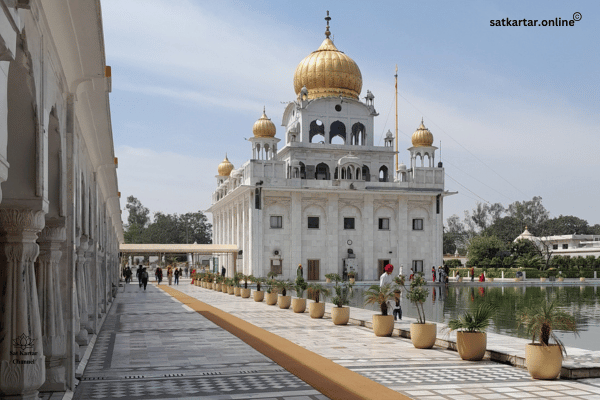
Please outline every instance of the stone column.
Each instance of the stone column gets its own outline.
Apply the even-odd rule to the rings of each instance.
[[[86,265],[85,269],[86,273],[86,281],[85,279],[86,286],[87,302],[88,320],[85,327],[89,334],[93,334],[96,333],[98,309],[98,301],[97,290],[98,280],[96,256],[96,248],[95,241],[89,238],[87,250],[85,254]]]
[[[63,317],[59,277],[59,266],[62,256],[61,247],[66,239],[65,219],[47,219],[45,227],[40,234],[38,240],[40,252],[36,266],[36,277],[43,341],[44,354],[46,358],[46,381],[42,387],[43,391],[66,391],[66,334]]]
[[[37,399],[38,390],[45,380],[45,358],[43,354],[43,344],[39,308],[34,269],[34,263],[40,250],[36,242],[37,235],[44,227],[44,212],[24,209],[0,209],[0,284],[3,288],[0,293],[0,398]]]
[[[85,251],[87,250],[88,244],[87,236],[82,235],[79,241],[79,245],[77,249],[76,272],[75,285],[77,296],[77,301],[79,320],[79,331],[76,336],[76,342],[80,345],[87,345],[89,342],[88,332],[85,328],[88,323],[88,312],[86,286],[87,275],[85,272],[85,266],[86,262],[85,255]]]

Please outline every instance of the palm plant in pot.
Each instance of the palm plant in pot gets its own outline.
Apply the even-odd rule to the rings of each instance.
[[[327,273],[329,274],[325,274],[326,282],[327,283],[331,283],[335,275],[338,275],[334,273]]]
[[[409,288],[406,292],[407,299],[414,304],[417,310],[417,322],[410,325],[411,341],[416,348],[432,348],[435,344],[437,332],[437,325],[434,323],[427,323],[425,317],[424,304],[429,294],[428,288],[424,287],[426,283],[422,273],[417,273],[411,282]]]
[[[261,277],[255,277],[252,275],[250,275],[249,278],[250,281],[256,284],[256,289],[253,293],[253,298],[255,302],[262,302],[264,298],[264,291],[260,290],[262,289],[262,285],[265,281],[265,279]]]
[[[222,285],[224,281],[225,278],[219,274],[217,274],[215,278],[216,285],[215,286],[215,290],[218,291],[222,291]]]
[[[241,297],[244,298],[249,298],[251,293],[251,289],[249,288],[248,287],[248,283],[250,280],[251,275],[248,275],[242,274],[242,280],[244,283],[244,285],[242,289],[241,290]]]
[[[234,281],[232,278],[228,278],[225,280],[227,287],[227,293],[230,295],[234,295]]]
[[[324,301],[329,294],[331,290],[318,283],[313,283],[308,286],[308,298],[313,300],[313,302],[309,304],[309,311],[311,318],[322,318],[324,314],[325,308],[325,304],[320,302],[321,295]]]
[[[364,292],[365,303],[366,305],[373,304],[378,304],[381,312],[382,313],[373,315],[372,322],[373,330],[376,336],[391,336],[394,325],[394,319],[393,315],[388,315],[388,311],[390,311],[389,303],[394,297],[394,291],[391,285],[387,284],[383,286],[375,285],[370,286],[368,290]]]
[[[289,309],[291,302],[291,296],[287,295],[287,291],[292,289],[293,286],[291,281],[287,280],[276,280],[275,285],[280,295],[278,297],[278,302],[279,308],[284,309]]]
[[[496,311],[496,306],[482,301],[473,312],[466,312],[458,318],[449,321],[446,329],[450,331],[457,331],[457,340],[456,344],[459,355],[463,360],[472,361],[480,361],[485,355],[487,344],[487,335],[485,331],[488,327],[491,319]]]
[[[298,275],[295,281],[294,289],[297,297],[292,299],[292,308],[295,313],[303,313],[306,308],[306,299],[302,297],[307,287],[307,283],[302,276]]]
[[[349,322],[350,308],[348,307],[343,307],[349,304],[349,300],[353,295],[353,285],[351,282],[343,281],[341,277],[336,273],[332,278],[334,282],[334,287],[333,287],[335,294],[332,298],[332,303],[336,306],[333,307],[331,312],[332,320],[335,325],[345,325]]]
[[[235,296],[241,296],[241,283],[243,278],[243,274],[241,272],[239,273],[234,274],[233,280],[234,286],[234,292]]]
[[[277,290],[273,287],[276,282],[274,278],[277,274],[271,271],[267,274],[268,278],[266,282],[265,281],[266,291],[265,300],[268,306],[269,305],[273,305],[277,304],[277,295],[278,297]]]
[[[553,379],[557,378],[562,367],[562,363],[563,355],[566,355],[566,350],[563,344],[558,337],[554,334],[553,330],[558,330],[571,331],[577,334],[577,326],[575,318],[571,315],[557,308],[557,300],[549,303],[545,300],[523,311],[519,317],[519,324],[525,326],[528,332],[532,337],[532,343],[526,345],[526,362],[528,371],[533,379]],[[551,338],[554,343],[550,343]]]

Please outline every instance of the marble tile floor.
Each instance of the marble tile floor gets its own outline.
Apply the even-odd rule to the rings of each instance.
[[[187,284],[176,287],[180,291],[280,336],[403,394],[415,399],[504,399],[525,398],[548,399],[600,399],[600,379],[540,381],[532,380],[526,370],[487,360],[477,363],[462,361],[456,352],[439,347],[429,350],[415,349],[409,339],[399,337],[377,338],[370,329],[358,325],[334,326],[330,319],[311,319],[307,313],[297,314],[290,310],[284,310],[248,299],[244,299]],[[492,335],[491,342],[493,346],[522,351],[518,347],[527,342],[499,335]],[[372,311],[352,308],[351,317],[370,321]],[[179,302],[165,293],[165,302]],[[408,325],[411,320],[403,320],[398,326]],[[326,311],[330,309],[331,304],[327,303]]]
[[[325,396],[236,337],[207,320],[198,313],[184,309],[181,304],[153,285],[149,285],[145,292],[134,282],[120,291],[98,336],[88,364],[73,396],[74,400],[173,399],[206,399],[210,400],[247,399],[308,400],[328,400]],[[55,399],[48,394],[42,394],[43,399]]]

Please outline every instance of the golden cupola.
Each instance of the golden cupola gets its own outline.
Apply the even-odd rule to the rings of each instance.
[[[433,143],[434,139],[432,133],[425,127],[423,123],[423,118],[421,124],[413,134],[412,137],[412,143],[413,147],[431,147]]]
[[[218,172],[219,176],[229,176],[231,172],[234,168],[233,164],[228,160],[227,155],[226,155],[224,160],[219,164],[218,168]]]
[[[297,67],[294,76],[294,85],[295,93],[299,96],[304,86],[308,91],[307,99],[313,99],[325,97],[335,97],[340,96],[358,99],[362,88],[362,75],[356,63],[352,59],[342,52],[338,50],[334,44],[330,39],[329,22],[329,12],[327,12],[327,26],[325,34],[326,38],[322,43],[320,47],[302,60]]]
[[[274,123],[266,116],[265,109],[263,109],[263,113],[260,119],[255,122],[252,129],[254,137],[261,138],[271,138],[275,137],[276,132],[276,128]]]

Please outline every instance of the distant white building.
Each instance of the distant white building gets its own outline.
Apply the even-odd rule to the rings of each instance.
[[[552,256],[566,256],[575,257],[580,256],[585,257],[589,256],[600,257],[600,235],[580,235],[576,234],[568,235],[560,235],[541,237],[536,237],[531,234],[526,227],[524,232],[519,235],[515,240],[523,239],[532,240],[539,248],[547,246],[548,250],[552,252]]]
[[[359,280],[373,280],[378,278],[387,262],[403,268],[406,275],[412,266],[416,271],[427,271],[434,265],[442,265],[442,245],[444,174],[441,161],[436,167],[432,133],[424,126],[423,121],[412,136],[412,145],[408,149],[411,161],[409,167],[401,163],[394,172],[394,139],[391,131],[386,135],[384,146],[375,145],[374,119],[378,114],[375,109],[373,95],[369,90],[361,102],[362,76],[356,62],[336,48],[330,36],[328,23],[325,39],[319,48],[300,62],[294,75],[294,85],[297,98],[286,107],[283,117],[284,134],[281,149],[275,125],[264,113],[253,126],[252,158],[236,170],[227,158],[218,166],[217,185],[209,211],[213,214],[214,244],[237,244],[241,250],[236,270],[257,276],[264,276],[274,270],[285,278],[294,278],[299,264],[303,265],[305,278],[322,281],[326,273],[340,273],[356,270]],[[232,275],[234,261],[223,256],[220,261]]]

